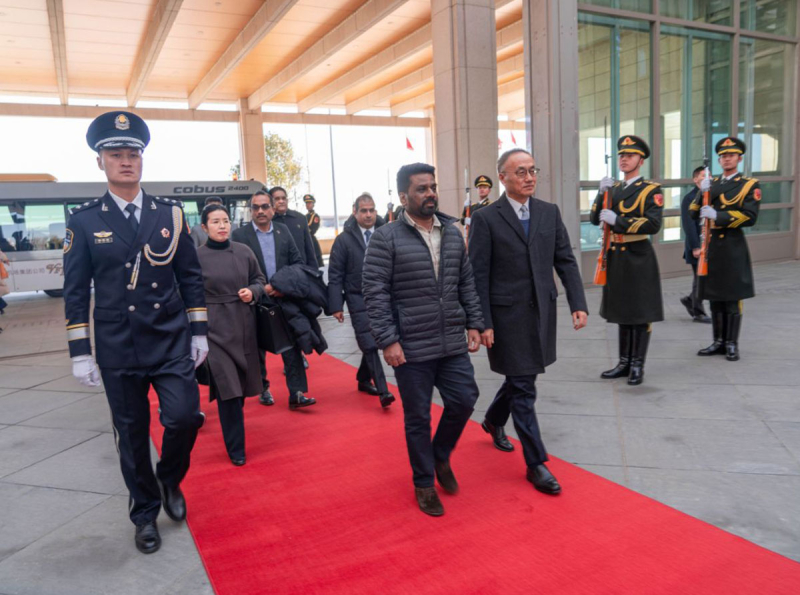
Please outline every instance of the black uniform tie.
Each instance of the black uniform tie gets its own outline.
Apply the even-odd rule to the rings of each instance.
[[[128,220],[135,234],[138,232],[139,223],[136,218],[135,213],[137,208],[135,204],[130,203],[124,208],[129,214]]]

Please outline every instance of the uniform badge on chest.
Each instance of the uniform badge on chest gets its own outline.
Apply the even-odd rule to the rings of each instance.
[[[108,244],[113,243],[113,232],[107,231],[103,231],[101,232],[96,232],[93,234],[95,239],[95,244]]]
[[[167,228],[163,228],[161,231],[161,233],[162,237],[167,238],[171,237],[170,236],[170,232]]]

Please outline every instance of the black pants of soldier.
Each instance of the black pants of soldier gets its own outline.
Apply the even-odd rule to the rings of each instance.
[[[357,382],[362,383],[369,383],[372,381],[380,394],[384,394],[389,392],[384,372],[381,364],[379,352],[376,350],[372,350],[363,353],[360,365],[356,375]]]
[[[193,362],[189,355],[151,367],[143,368],[100,368],[111,412],[113,426],[123,477],[130,494],[130,518],[134,524],[139,525],[156,520],[162,503],[156,477],[164,486],[177,487],[188,472],[191,452],[199,429],[203,421],[199,408],[199,396]],[[147,394],[152,386],[155,390],[160,404],[160,421],[164,428],[161,455],[154,474],[150,457],[150,405]]]
[[[448,461],[469,418],[479,395],[479,390],[474,379],[474,370],[468,354],[464,354],[420,362],[408,362],[394,369],[403,405],[406,441],[415,487],[434,487],[435,462]],[[434,386],[438,389],[444,403],[444,409],[435,434],[431,440],[431,403]]]
[[[713,343],[708,347],[699,351],[698,355],[709,355],[724,354],[729,361],[736,361],[740,359],[738,347],[738,342],[742,320],[742,301],[710,301],[712,323]]]
[[[615,367],[602,373],[600,378],[607,379],[613,379],[627,376],[629,385],[642,384],[644,367],[648,350],[651,333],[650,324],[629,325],[619,324],[619,361]]]
[[[542,440],[535,408],[535,403],[537,396],[536,381],[537,375],[525,375],[523,376],[506,376],[505,381],[496,394],[493,401],[487,410],[485,418],[488,422],[497,427],[505,426],[510,415],[523,448],[523,454],[527,467],[533,467],[543,464],[549,459]]]
[[[243,459],[245,455],[245,443],[244,410],[245,397],[237,397],[225,400],[218,398],[216,399],[218,408],[221,428],[226,449],[228,454],[231,459]]]

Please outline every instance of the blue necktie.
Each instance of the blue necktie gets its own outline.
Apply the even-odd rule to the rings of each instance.
[[[135,234],[138,232],[139,223],[136,218],[135,214],[137,206],[132,203],[130,203],[124,208],[129,214],[128,220]]]
[[[529,235],[530,223],[530,219],[528,209],[526,205],[522,205],[520,208],[519,215],[520,221],[527,237]]]
[[[365,245],[368,245],[372,232],[368,230],[364,232]]]

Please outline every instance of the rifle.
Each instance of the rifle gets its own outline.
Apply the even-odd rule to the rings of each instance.
[[[603,223],[603,239],[601,249],[598,258],[594,279],[594,284],[602,286],[606,285],[607,279],[607,267],[608,253],[611,241],[611,230],[609,225]],[[610,209],[611,207],[609,190],[607,188],[604,193],[603,204],[603,209]],[[610,156],[606,151],[605,155],[606,173],[610,178]],[[608,146],[607,137],[607,118],[604,118],[604,143],[606,147]]]
[[[466,167],[464,171],[465,193],[465,199],[464,203],[465,215],[465,219],[464,234],[465,244],[468,248],[468,240],[470,224],[470,213],[471,209],[470,198],[470,188],[468,176],[468,171]]]
[[[701,251],[698,261],[697,276],[707,276],[708,272],[708,249],[710,241],[711,220],[704,218],[701,233]],[[707,148],[704,140],[704,158],[705,174],[710,183],[710,177],[709,162],[707,154]],[[710,206],[710,193],[707,189],[703,194],[702,206]]]

